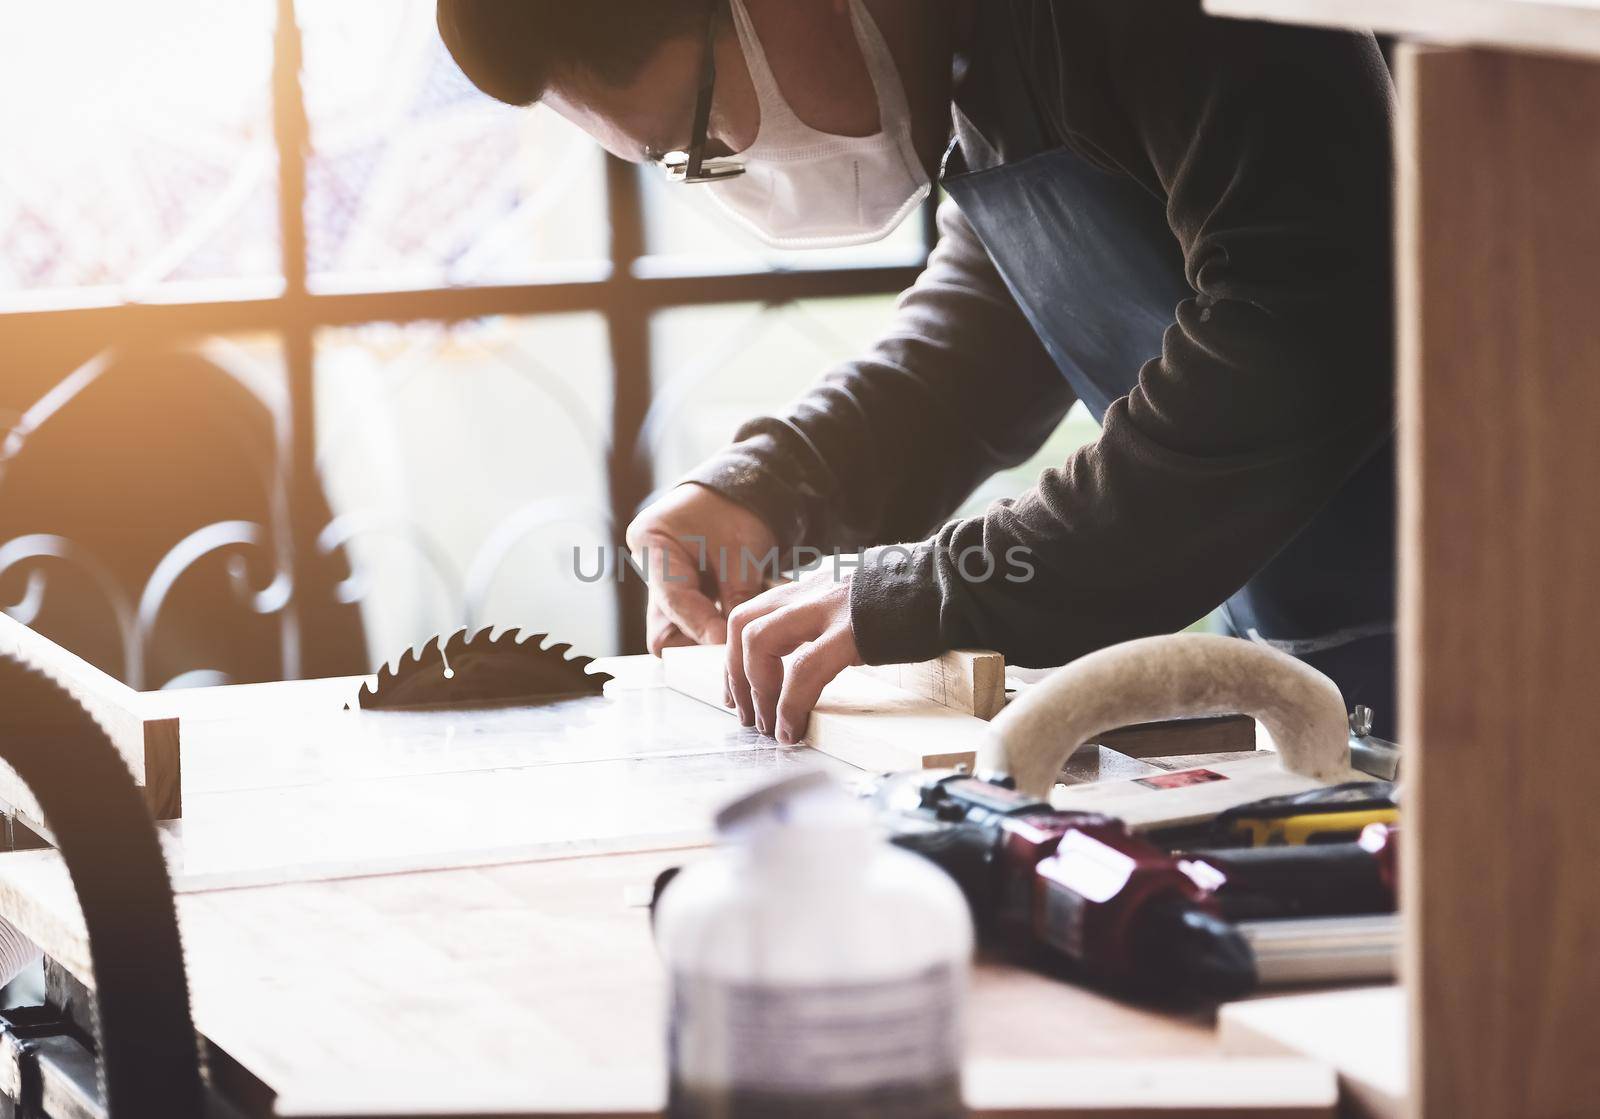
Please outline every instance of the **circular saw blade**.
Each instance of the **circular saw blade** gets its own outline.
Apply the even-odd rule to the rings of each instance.
[[[610,674],[588,670],[593,658],[568,656],[571,646],[563,642],[545,647],[546,633],[526,635],[516,629],[495,634],[488,627],[470,635],[465,628],[442,640],[438,636],[380,669],[375,683],[364,684],[357,698],[361,710],[436,708],[467,708],[512,705],[535,705],[575,697],[601,694]]]

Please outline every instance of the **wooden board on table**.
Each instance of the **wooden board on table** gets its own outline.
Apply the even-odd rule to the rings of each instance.
[[[1339,1105],[1338,1086],[1330,1068],[1312,1061],[1292,1058],[1189,1058],[1153,1059],[1131,1054],[1123,1058],[1040,1061],[981,1060],[969,1062],[964,1072],[964,1092],[970,1109],[991,1119],[1271,1119],[1334,1119]]]
[[[1218,1011],[1219,1036],[1224,1050],[1232,1056],[1297,1055],[1320,1062],[1337,1073],[1347,1114],[1355,1119],[1396,1119],[1404,1113],[1407,1072],[1407,1035],[1405,1002],[1400,987],[1384,986],[1258,998],[1226,1005]]]
[[[1600,0],[1203,0],[1206,11],[1216,15],[1287,23],[1374,31],[1459,46],[1493,46],[1600,58]]]
[[[1408,935],[1404,963],[1413,1037],[1410,1114],[1436,1119],[1593,1114],[1600,1091],[1592,993],[1600,990],[1600,955],[1592,947],[1600,913],[1593,820],[1600,770],[1596,731],[1594,618],[1600,613],[1600,504],[1588,486],[1600,472],[1600,313],[1600,207],[1600,64],[1478,51],[1406,50],[1401,55],[1400,209],[1401,739],[1407,751],[1402,890]]]
[[[174,819],[182,816],[182,790],[179,719],[155,712],[147,695],[136,691],[0,611],[0,652],[14,657],[45,673],[73,696],[96,719],[127,764],[135,782],[141,786],[152,815],[158,819]],[[0,800],[16,811],[31,829],[48,835],[47,825],[32,794],[10,768],[0,763]],[[7,697],[6,703],[21,702],[25,697]]]
[[[825,688],[811,716],[803,742],[816,750],[866,771],[888,772],[973,765],[976,749],[988,727],[982,720],[848,668]],[[696,646],[663,650],[664,678],[668,688],[733,715],[723,703],[725,650],[720,646]]]
[[[1005,661],[1001,654],[986,650],[954,650],[931,660],[909,664],[859,667],[856,671],[898,688],[983,720],[990,720],[1002,710],[1006,702]]]
[[[276,1115],[398,1114],[656,1115],[664,1099],[665,978],[649,932],[647,911],[636,902],[661,870],[694,854],[648,853],[281,885],[183,895],[178,904],[197,1029],[277,1097]],[[1005,965],[982,962],[976,971],[968,1009],[978,1115],[1087,1115],[1084,1096],[1070,1079],[1052,1087],[1035,1063],[1031,1078],[982,1071],[984,1062],[1103,1061],[1137,1054],[1144,1068],[1124,1077],[1131,1101],[1150,1100],[1149,1061],[1216,1058],[1218,1046],[1207,1016],[1157,1013]],[[54,852],[0,857],[0,911],[92,988],[80,917],[64,870]],[[1297,1110],[1237,1112],[1246,1115],[1326,1115],[1305,1109],[1308,1078],[1269,1075]],[[1196,1103],[1211,1100],[1205,1084],[1226,1081],[1228,1072],[1212,1070],[1195,1084]],[[1234,1103],[1253,1099],[1239,1068]],[[1182,1109],[1160,1114],[1185,1117],[1233,1113]],[[1113,1070],[1100,1069],[1094,1082],[1104,1087],[1117,1081]]]

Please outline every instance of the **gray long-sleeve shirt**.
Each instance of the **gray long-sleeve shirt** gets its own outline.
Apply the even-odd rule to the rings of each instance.
[[[1392,100],[1386,71],[1370,37],[1207,19],[1189,0],[1002,0],[980,7],[980,20],[1004,14],[1031,31],[1000,64],[1022,66],[1034,93],[1029,107],[985,101],[984,91],[957,86],[958,121],[978,134],[962,150],[997,165],[1033,153],[1024,144],[1063,145],[1162,198],[1194,298],[1185,300],[1131,393],[1106,412],[1102,435],[1016,500],[998,502],[982,516],[938,526],[987,475],[1031,457],[1075,399],[969,225],[951,203],[940,208],[940,240],[921,279],[901,298],[892,330],[867,354],[832,371],[787,412],[744,424],[732,445],[688,476],[757,512],[787,546],[855,548],[934,537],[905,564],[869,563],[854,575],[850,611],[859,649],[869,664],[922,659],[954,646],[985,645],[1025,665],[1057,664],[1111,642],[1182,627],[1217,606],[1293,538],[1392,430],[1389,132]],[[966,577],[954,558],[975,546],[998,558],[1024,547],[1035,576],[1023,582]]]

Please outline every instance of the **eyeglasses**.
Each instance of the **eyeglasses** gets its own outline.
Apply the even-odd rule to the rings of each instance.
[[[716,77],[715,38],[720,0],[710,0],[702,58],[701,75],[690,143],[686,150],[669,152],[659,156],[647,155],[675,182],[687,184],[709,183],[733,178],[745,173],[745,167],[736,161],[723,159],[706,159],[705,154]]]

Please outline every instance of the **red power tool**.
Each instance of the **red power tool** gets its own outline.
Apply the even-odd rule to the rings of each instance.
[[[876,793],[896,843],[935,861],[955,878],[967,897],[981,935],[1014,955],[1065,964],[1078,976],[1136,996],[1229,998],[1255,988],[1264,976],[1290,981],[1299,972],[1285,961],[1304,957],[1316,977],[1372,978],[1393,953],[1387,927],[1355,929],[1362,943],[1346,965],[1328,954],[1349,953],[1349,944],[1331,943],[1320,954],[1295,934],[1298,919],[1392,912],[1393,829],[1386,829],[1369,843],[1171,854],[1103,815],[1061,811],[1006,786],[957,773],[930,771],[887,777]],[[1235,920],[1273,926],[1269,937]],[[1323,921],[1316,931],[1324,942],[1331,931]]]

